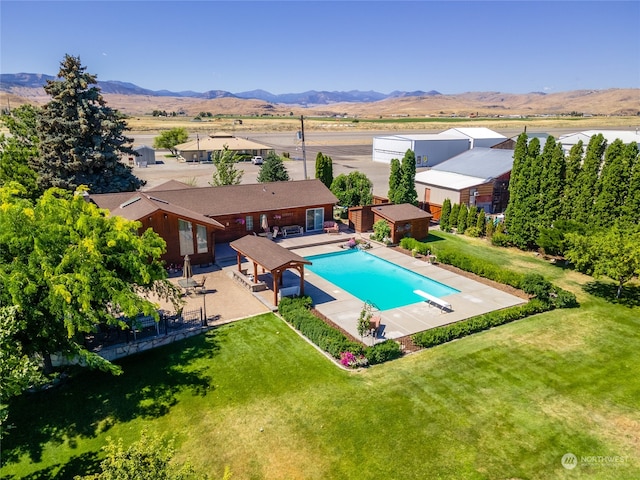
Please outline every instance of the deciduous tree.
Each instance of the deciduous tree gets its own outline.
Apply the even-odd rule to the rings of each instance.
[[[618,288],[616,297],[620,297],[624,285],[635,276],[640,275],[640,225],[623,225],[616,223],[612,227],[593,232],[588,235],[579,235],[570,233],[566,236],[570,245],[565,256],[574,263],[579,270],[592,274],[596,278],[605,276],[617,282]]]
[[[1,115],[0,121],[8,130],[10,135],[0,134],[0,186],[13,181],[20,183],[26,187],[27,195],[35,199],[42,193],[37,183],[37,173],[30,166],[34,161],[38,154],[37,120],[40,110],[36,107],[29,105],[23,105],[13,110],[10,114]]]
[[[568,220],[572,219],[576,206],[576,200],[579,190],[578,179],[582,166],[582,161],[584,153],[584,147],[581,139],[572,147],[566,160],[565,175],[565,186],[562,198],[562,209],[561,214],[563,219]]]
[[[172,155],[177,156],[176,146],[187,141],[189,136],[187,130],[181,127],[177,127],[166,131],[161,132],[154,140],[154,148],[161,149],[166,149],[170,151]]]
[[[61,189],[49,189],[35,202],[22,198],[23,186],[13,183],[0,188],[0,307],[17,306],[16,320],[21,326],[13,338],[26,355],[41,354],[47,371],[51,369],[50,354],[57,353],[80,356],[91,367],[97,367],[117,373],[119,369],[99,356],[86,350],[81,337],[83,333],[90,332],[100,323],[125,327],[123,316],[133,318],[140,314],[157,316],[157,305],[144,298],[143,294],[154,293],[177,303],[179,292],[166,279],[166,272],[159,259],[166,247],[165,241],[150,229],[138,235],[140,224],[117,217],[111,217],[91,203],[84,200],[80,190],[77,195]]]
[[[331,186],[331,191],[338,198],[340,206],[347,207],[370,205],[373,201],[373,196],[372,192],[373,186],[372,182],[362,172],[354,171],[347,175],[343,174],[338,175],[334,180]]]
[[[123,135],[128,128],[123,115],[107,106],[97,86],[97,77],[86,72],[78,57],[65,55],[58,76],[60,80],[48,81],[44,89],[53,98],[45,105],[39,118],[39,154],[34,163],[34,168],[38,173],[38,182],[41,188],[58,187],[73,191],[80,185],[87,185],[92,193],[133,191],[137,189],[144,183],[133,175],[131,168],[120,161],[121,154],[138,155],[131,149],[132,139]]]
[[[212,162],[215,167],[215,170],[212,175],[212,181],[210,185],[214,186],[233,185],[237,185],[241,183],[244,171],[236,168],[236,163],[239,159],[239,155],[235,152],[228,149],[228,146],[225,145],[222,151],[216,151],[212,153]]]
[[[540,188],[539,227],[549,227],[553,222],[561,217],[562,206],[561,199],[564,191],[565,173],[566,164],[562,145],[556,142],[554,136],[548,136],[543,149],[542,158],[542,176],[540,182]]]
[[[592,136],[588,145],[582,167],[576,181],[577,189],[573,219],[581,223],[587,224],[592,221],[594,210],[594,200],[597,194],[596,187],[598,181],[598,177],[601,167],[603,155],[606,148],[606,141],[602,134]]]

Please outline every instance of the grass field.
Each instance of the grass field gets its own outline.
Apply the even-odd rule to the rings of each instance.
[[[124,374],[116,379],[100,373],[85,373],[53,391],[23,397],[12,406],[13,428],[7,432],[2,447],[2,478],[66,478],[94,470],[107,436],[130,442],[139,439],[141,428],[175,435],[178,461],[189,461],[199,470],[219,479],[226,464],[237,479],[326,479],[441,478],[446,479],[547,478],[640,479],[640,308],[637,304],[637,289],[627,289],[629,301],[616,304],[585,291],[607,293],[606,285],[551,265],[527,253],[494,249],[481,241],[441,234],[442,238],[472,253],[498,257],[510,266],[537,271],[578,294],[582,308],[548,312],[355,373],[339,369],[274,315],[268,314],[225,326],[204,335],[123,361]],[[572,471],[560,465],[563,454],[573,452],[581,463]]]
[[[343,131],[347,132],[373,130],[432,130],[437,131],[457,127],[485,127],[496,130],[511,129],[521,131],[526,127],[531,131],[543,131],[551,129],[568,128],[578,131],[593,129],[628,129],[636,126],[638,122],[637,117],[547,117],[513,118],[498,118],[428,117],[366,118],[350,119],[327,117],[305,117],[305,131]],[[299,116],[250,117],[241,115],[206,118],[201,121],[193,121],[193,117],[158,117],[137,115],[128,118],[127,123],[132,132],[157,132],[179,127],[186,128],[189,133],[222,131],[238,133],[257,132],[296,132],[300,127]],[[236,123],[237,119],[242,119],[242,126]]]

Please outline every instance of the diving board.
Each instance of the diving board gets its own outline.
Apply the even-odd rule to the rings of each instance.
[[[434,304],[440,308],[442,313],[446,309],[452,311],[451,304],[441,299],[427,293],[421,290],[414,290],[413,293],[424,298],[429,305]]]

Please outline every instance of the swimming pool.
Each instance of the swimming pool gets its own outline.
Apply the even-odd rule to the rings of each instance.
[[[460,291],[455,289],[363,251],[357,250],[346,251],[305,257],[313,263],[306,268],[361,300],[372,302],[381,310],[386,310],[424,301],[424,299],[412,292],[418,289],[440,298]]]

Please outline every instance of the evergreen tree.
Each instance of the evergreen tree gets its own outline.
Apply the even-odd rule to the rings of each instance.
[[[517,231],[519,225],[523,214],[522,209],[522,205],[524,194],[523,189],[524,177],[523,170],[525,166],[528,153],[528,137],[526,133],[522,133],[518,137],[514,151],[514,159],[510,176],[509,189],[509,201],[505,213],[505,226],[509,232],[512,230]]]
[[[398,198],[398,203],[409,203],[413,205],[418,205],[417,193],[415,185],[416,165],[415,153],[412,150],[408,149],[403,158],[401,164],[401,186],[402,196]]]
[[[604,163],[597,184],[597,196],[595,200],[593,224],[599,226],[611,226],[622,214],[625,200],[627,196],[630,176],[631,161],[633,161],[627,154],[628,150],[621,140],[617,139],[610,145],[607,148],[604,155]]]
[[[477,215],[476,226],[478,228],[480,232],[480,236],[485,236],[486,232],[486,228],[487,222],[486,215],[484,209],[479,209],[479,211]]]
[[[323,184],[329,188],[330,188],[333,181],[333,167],[331,158],[322,154],[322,152],[318,152],[315,163],[315,178],[320,179]]]
[[[98,88],[96,76],[86,73],[78,57],[64,56],[58,76],[61,80],[48,81],[44,89],[53,98],[44,107],[39,119],[39,155],[33,165],[38,174],[38,183],[42,188],[57,187],[73,191],[80,185],[87,185],[92,193],[104,193],[136,190],[144,183],[132,174],[132,168],[119,161],[121,154],[137,155],[131,148],[132,139],[123,135],[127,128],[123,115],[107,106]]]
[[[538,234],[539,217],[540,177],[543,171],[539,139],[533,138],[529,143],[526,134],[521,134],[517,141],[514,156],[514,169],[517,169],[516,173],[512,172],[512,179],[515,189],[515,196],[510,191],[510,200],[507,210],[507,229],[510,241],[520,248],[528,248],[534,245]]]
[[[602,134],[592,136],[588,145],[584,161],[577,179],[577,194],[575,200],[575,207],[574,214],[572,219],[584,224],[588,224],[592,222],[594,211],[594,199],[597,193],[596,188],[598,177],[601,167],[603,155],[606,148],[606,142]]]
[[[243,170],[239,170],[234,166],[239,159],[239,155],[235,152],[228,149],[228,146],[225,145],[222,151],[216,151],[212,153],[212,162],[216,169],[212,175],[212,181],[210,185],[214,186],[233,185],[240,185],[244,172]]]
[[[492,237],[495,230],[495,224],[493,219],[491,218],[487,218],[486,221],[485,233],[488,238]]]
[[[402,172],[400,160],[396,158],[391,160],[390,166],[389,185],[388,198],[390,202],[396,204],[402,202],[397,202],[398,198],[398,194],[402,183]]]
[[[640,160],[639,151],[637,143],[633,142],[626,146],[626,155],[629,159],[630,178],[628,188],[628,192],[624,202],[620,217],[621,223],[636,225],[640,224]]]
[[[474,206],[469,206],[467,215],[466,224],[467,228],[471,227],[476,226],[477,221],[478,209]]]
[[[442,231],[449,232],[451,228],[450,229],[451,207],[451,200],[448,198],[446,198],[443,203],[441,212],[440,223],[440,230]]]
[[[468,210],[466,205],[462,204],[461,204],[459,209],[457,225],[457,232],[461,234],[463,234],[466,230],[467,226],[467,222]]]
[[[276,153],[272,151],[267,156],[263,164],[257,177],[257,181],[260,183],[283,181],[288,181],[290,178],[282,159]]]
[[[561,144],[556,143],[554,136],[549,136],[546,140],[542,155],[543,167],[542,177],[540,183],[540,205],[539,210],[541,227],[549,227],[555,221],[561,217],[562,206],[561,199],[564,191],[565,171],[566,166],[564,155]]]
[[[460,205],[456,203],[452,205],[449,224],[450,228],[457,228],[458,222],[458,218],[460,209]]]
[[[571,219],[574,213],[578,189],[578,177],[581,170],[584,151],[584,147],[582,141],[578,141],[571,149],[566,160],[565,175],[565,186],[561,202],[562,206],[561,215],[563,219],[567,220]]]

